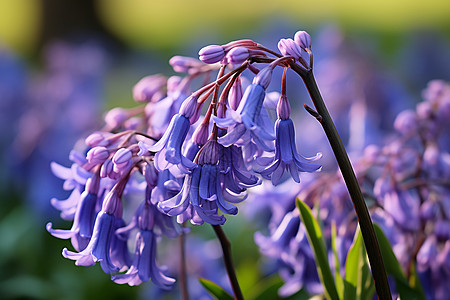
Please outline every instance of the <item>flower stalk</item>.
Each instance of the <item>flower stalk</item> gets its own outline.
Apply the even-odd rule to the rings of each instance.
[[[296,64],[291,64],[291,68],[303,79],[314,105],[318,115],[321,118],[316,117],[320,122],[328,139],[334,153],[354,206],[366,248],[378,297],[383,300],[388,300],[392,299],[386,273],[386,271],[378,242],[375,233],[371,219],[355,174],[347,153],[324,102],[317,85],[312,70],[313,69],[305,70]]]
[[[244,299],[239,285],[235,271],[234,265],[231,253],[231,244],[220,225],[212,225],[213,228],[220,242],[223,252],[224,261],[226,269],[233,291],[236,300],[242,300]]]

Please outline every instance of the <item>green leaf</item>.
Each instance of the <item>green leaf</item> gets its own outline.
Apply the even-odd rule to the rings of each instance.
[[[220,300],[232,300],[235,299],[222,288],[222,287],[211,281],[203,278],[199,278],[199,280],[203,287],[213,296],[217,299]]]
[[[342,277],[340,274],[340,268],[339,259],[336,246],[336,234],[337,236],[336,229],[336,225],[334,221],[332,224],[332,230],[331,241],[334,260],[335,270],[335,276],[336,288],[340,299],[344,299],[344,282]]]
[[[414,282],[413,288],[409,283],[404,273],[402,268],[395,255],[393,251],[389,241],[378,224],[374,224],[374,228],[380,247],[381,251],[387,274],[392,276],[396,283],[397,290],[399,293],[401,299],[416,299],[421,300],[426,298],[423,291],[414,269],[412,274]]]
[[[315,256],[315,260],[319,277],[324,287],[326,296],[329,299],[337,300],[339,298],[334,279],[332,275],[328,260],[328,257],[325,243],[322,232],[318,223],[312,214],[311,210],[304,202],[297,198],[296,202],[300,213],[300,217],[306,229],[308,240],[313,250]]]
[[[359,227],[355,233],[355,237],[352,245],[347,255],[346,264],[346,271],[344,283],[345,288],[344,291],[344,299],[371,299],[375,291],[372,277],[367,260],[367,256],[361,233]]]

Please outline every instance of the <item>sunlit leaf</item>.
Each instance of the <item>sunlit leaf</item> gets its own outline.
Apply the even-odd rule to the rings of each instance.
[[[301,200],[297,199],[296,203],[299,210],[301,219],[306,229],[307,233],[308,240],[314,252],[319,277],[324,287],[326,296],[329,299],[339,299],[338,293],[335,284],[334,278],[332,274],[330,269],[326,247],[322,232],[318,223],[314,217],[309,207]]]
[[[343,298],[344,294],[344,282],[341,275],[340,274],[340,268],[339,259],[336,246],[336,225],[333,221],[332,226],[332,230],[331,241],[333,254],[334,258],[335,272],[335,278],[336,288],[340,299],[345,299]]]
[[[213,296],[217,299],[220,300],[232,300],[235,299],[222,288],[222,287],[211,281],[203,278],[199,278],[199,280],[203,287]]]
[[[401,299],[425,299],[425,295],[418,279],[414,280],[414,287],[411,287],[404,273],[402,268],[395,255],[393,251],[389,241],[385,235],[380,227],[376,224],[374,224],[375,231],[380,247],[381,251],[387,274],[392,276],[395,279],[396,287]],[[413,276],[417,277],[414,271]]]

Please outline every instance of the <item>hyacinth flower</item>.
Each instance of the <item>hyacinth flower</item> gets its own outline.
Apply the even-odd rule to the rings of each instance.
[[[118,235],[122,235],[131,231],[134,227],[139,230],[136,236],[135,252],[133,262],[127,272],[123,274],[113,275],[112,280],[117,283],[134,286],[150,280],[160,288],[165,289],[170,289],[175,282],[175,279],[166,276],[163,271],[156,263],[157,238],[162,232],[168,236],[174,237],[180,234],[181,230],[171,221],[173,219],[158,211],[156,207],[151,201],[151,184],[146,189],[146,200],[140,206],[136,212],[135,216],[128,227],[117,230]]]
[[[232,202],[235,196],[240,194],[246,191],[246,189],[261,184],[261,180],[251,172],[247,170],[243,157],[242,149],[233,145],[229,147],[224,147],[220,145],[220,156],[219,163],[222,180],[226,189],[224,189],[224,197]]]
[[[137,155],[143,155],[148,152],[156,152],[155,159],[155,166],[160,172],[175,165],[182,173],[189,173],[192,168],[196,165],[184,156],[181,151],[182,146],[190,128],[191,124],[195,123],[198,119],[198,112],[199,108],[197,103],[198,95],[194,94],[184,101],[179,114],[176,114],[172,119],[166,131],[160,140],[155,145],[149,145],[144,142],[139,142],[139,146],[141,150]]]
[[[99,262],[104,272],[108,274],[117,272],[127,265],[115,265],[112,260],[123,261],[122,257],[125,253],[118,252],[114,253],[112,250],[114,250],[113,246],[115,232],[123,222],[120,221],[122,212],[121,196],[126,184],[124,181],[119,181],[105,197],[103,202],[102,209],[97,215],[92,235],[88,245],[82,251],[78,252],[69,251],[66,247],[63,250],[63,256],[76,261],[75,265],[88,266],[94,265],[97,262]],[[118,256],[112,256],[115,254]]]
[[[300,182],[299,173],[302,172],[314,172],[320,170],[321,166],[317,164],[308,163],[307,161],[313,161],[320,158],[322,154],[317,154],[315,157],[307,159],[304,158],[297,153],[295,141],[295,135],[293,122],[290,118],[290,106],[286,95],[285,84],[286,84],[285,77],[286,73],[284,71],[283,78],[282,89],[277,109],[278,118],[275,124],[275,133],[276,137],[275,144],[275,154],[273,158],[265,157],[261,157],[256,160],[256,165],[265,166],[265,169],[257,169],[256,171],[262,175],[265,179],[270,179],[275,186],[279,184],[285,171],[289,171],[292,177],[295,182]]]
[[[273,151],[273,142],[274,137],[270,130],[267,130],[267,121],[268,115],[263,113],[265,110],[263,106],[267,88],[270,82],[274,65],[269,65],[258,73],[255,77],[252,84],[246,89],[237,111],[227,110],[227,114],[225,118],[213,118],[220,128],[228,128],[227,134],[218,139],[219,143],[227,147],[241,141],[247,145],[252,139],[257,146],[266,151]]]
[[[196,157],[197,165],[192,172],[186,176],[182,189],[177,195],[168,200],[159,203],[158,206],[162,211],[170,216],[177,216],[180,223],[190,219],[193,224],[201,225],[205,222],[214,225],[223,225],[227,219],[222,215],[217,214],[219,209],[224,213],[229,214],[237,214],[237,207],[229,203],[231,199],[237,202],[244,200],[237,197],[229,197],[225,200],[222,189],[221,182],[220,169],[218,165],[219,153],[219,145],[214,139],[210,139],[200,151]]]

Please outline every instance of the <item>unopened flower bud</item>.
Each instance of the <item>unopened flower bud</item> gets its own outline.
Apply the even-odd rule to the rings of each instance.
[[[216,140],[209,140],[203,147],[198,154],[198,163],[199,165],[210,164],[214,165],[218,163],[219,157],[219,146]]]
[[[230,107],[234,110],[238,110],[236,109],[238,108],[243,95],[243,90],[241,81],[240,76],[238,76],[232,86],[229,92],[228,99]]]
[[[198,105],[197,101],[199,97],[196,95],[192,94],[192,95],[185,99],[182,104],[179,111],[180,115],[182,115],[189,119],[190,119],[196,115],[198,109]]]
[[[138,117],[134,117],[129,119],[124,122],[124,126],[126,130],[137,130],[137,128],[141,125],[142,121],[142,119]]]
[[[115,172],[119,172],[126,169],[127,168],[131,165],[132,153],[129,149],[124,148],[120,148],[114,155],[112,159],[112,160],[114,164],[114,170]]]
[[[159,75],[150,75],[152,76],[147,76],[141,79],[133,88],[133,98],[138,102],[147,102],[151,101],[153,96],[161,89],[163,88],[167,81],[166,77]]]
[[[111,135],[110,133],[102,132],[94,132],[85,139],[86,146],[87,145],[91,147],[102,146],[107,146],[109,143],[106,139],[107,136]]]
[[[261,70],[254,78],[253,80],[253,84],[257,84],[261,86],[266,90],[271,81],[272,77],[273,67],[269,65]]]
[[[167,92],[170,93],[174,92],[180,84],[182,80],[182,77],[178,76],[172,76],[168,78],[167,83]]]
[[[209,131],[209,124],[206,124],[202,123],[201,125],[197,127],[192,136],[192,139],[193,143],[194,143],[201,146],[205,145],[208,139]]]
[[[278,48],[280,51],[284,56],[293,56],[297,61],[301,56],[301,49],[299,45],[291,39],[281,39],[278,44]]]
[[[169,61],[169,63],[173,68],[175,72],[184,73],[189,73],[190,70],[199,68],[203,65],[200,61],[196,59],[191,57],[179,56],[173,56]]]
[[[155,167],[154,164],[154,162],[153,161],[144,165],[143,173],[146,181],[149,186],[154,187],[157,185],[158,177],[158,172]]]
[[[100,146],[98,146],[93,148],[88,151],[86,157],[89,162],[95,164],[100,164],[104,162],[109,156],[109,152],[107,148]]]
[[[294,37],[295,42],[303,49],[310,49],[311,47],[311,38],[309,34],[305,31],[297,31]]]
[[[394,128],[401,133],[405,135],[412,133],[417,130],[417,120],[415,112],[411,110],[405,110],[398,114],[394,122]]]
[[[428,102],[421,102],[417,104],[416,108],[417,116],[422,120],[430,118],[430,117],[432,114],[432,108],[430,103]]]
[[[227,58],[227,62],[231,64],[241,64],[250,56],[250,52],[247,48],[243,47],[236,47],[229,51],[226,56]]]
[[[225,52],[222,46],[216,45],[208,45],[210,46],[203,47],[199,52],[199,59],[203,62],[209,64],[217,63],[218,62],[224,58],[226,53]]]
[[[116,129],[122,125],[126,120],[128,117],[127,111],[122,108],[118,107],[110,110],[105,116],[105,121],[108,126],[112,129]]]
[[[286,120],[289,119],[291,111],[290,105],[288,100],[286,94],[281,94],[280,97],[277,107],[277,112],[278,118],[282,120]]]

